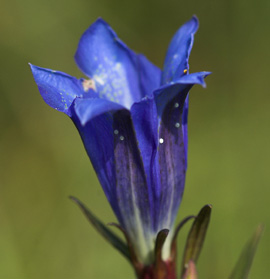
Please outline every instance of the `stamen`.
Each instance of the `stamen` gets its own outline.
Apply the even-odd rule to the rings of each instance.
[[[85,79],[84,81],[83,79],[82,85],[85,92],[86,92],[91,89],[96,90],[95,83],[96,82],[92,79]]]

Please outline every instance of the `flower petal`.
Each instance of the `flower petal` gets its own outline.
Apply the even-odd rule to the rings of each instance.
[[[37,83],[39,90],[45,102],[53,108],[60,111],[70,115],[69,109],[74,99],[79,96],[83,96],[83,89],[81,83],[81,81],[77,79],[62,72],[56,71],[35,66],[30,64],[31,69],[36,83]]]
[[[171,99],[176,95],[187,87],[190,89],[194,84],[198,84],[203,86],[204,87],[206,86],[204,80],[204,78],[211,74],[210,72],[197,72],[199,73],[194,73],[187,75],[182,76],[181,78],[170,84],[165,85],[158,90],[156,90],[155,94],[160,96],[156,99],[158,100],[159,113],[161,116],[163,108],[168,102]],[[187,160],[188,138],[188,128],[187,124],[188,118],[188,96],[187,96],[184,104],[182,120],[182,127],[186,158],[186,166],[187,164]]]
[[[79,115],[75,112],[80,110],[80,103],[77,98],[71,108],[72,115],[71,117],[80,134],[81,137],[88,155],[96,172],[103,189],[114,211],[120,222],[122,222],[122,217],[120,213],[115,194],[114,187],[115,183],[114,164],[114,149],[113,126],[113,120],[111,112],[104,113],[93,118],[89,122],[84,123],[84,115],[82,115],[83,125]],[[76,105],[76,111],[75,109],[75,103],[77,103]],[[88,99],[82,99],[86,101]]]
[[[100,97],[119,103],[127,108],[131,107],[132,103],[140,100],[148,93],[144,91],[154,87],[156,87],[151,84],[156,82],[153,77],[148,84],[148,79],[153,76],[153,71],[156,75],[157,69],[147,61],[141,57],[139,57],[132,51],[118,38],[116,34],[108,24],[101,19],[99,19],[87,29],[81,38],[75,57],[76,62],[81,70],[95,81],[95,86]]]
[[[151,226],[153,231],[157,233],[158,209],[158,203],[159,205],[158,196],[158,186],[156,182],[158,181],[157,176],[155,172],[155,158],[157,153],[158,141],[158,118],[156,106],[154,98],[150,98],[134,104],[131,108],[131,115],[136,137],[138,144],[141,158],[142,158],[144,169],[146,174],[147,186],[149,195],[149,199],[151,220]]]
[[[173,38],[169,46],[166,56],[164,64],[164,69],[162,77],[162,84],[170,83],[169,82],[179,78],[185,74],[184,70],[188,71],[189,67],[188,62],[189,56],[193,45],[194,35],[196,33],[199,24],[196,16],[194,16],[180,28],[176,33]]]
[[[74,107],[76,114],[79,118],[81,123],[83,126],[93,118],[94,118],[98,116],[107,112],[111,112],[116,111],[121,109],[125,109],[120,105],[116,103],[112,102],[111,102],[105,99],[96,98],[92,97],[93,98],[77,98],[74,102]]]
[[[188,120],[189,102],[189,94],[188,94],[185,101],[183,110],[182,119],[182,126],[183,138],[185,149],[186,165],[186,169],[187,167],[187,163],[188,141]]]
[[[201,72],[188,75],[182,77],[174,83],[169,84],[154,92],[156,100],[157,108],[160,121],[159,128],[159,145],[156,165],[159,167],[160,181],[160,194],[161,198],[160,205],[160,216],[159,223],[168,222],[166,227],[170,228],[174,221],[182,196],[184,188],[187,158],[186,154],[187,144],[185,136],[186,130],[186,122],[182,119],[186,117],[183,113],[187,95],[189,91],[194,84],[198,84],[205,85],[203,78],[208,75],[208,72]]]
[[[96,99],[81,99],[77,98],[74,102],[73,114],[72,118],[80,133],[86,149],[106,195],[119,221],[128,234],[135,246],[136,253],[140,260],[147,261],[150,256],[149,253],[153,247],[149,248],[153,243],[149,240],[152,236],[150,210],[150,200],[143,163],[136,139],[129,110],[122,109],[121,106],[106,100]],[[93,113],[89,110],[95,109],[96,106],[98,111],[97,116],[93,117]],[[100,100],[101,104],[97,104]],[[99,114],[102,110],[103,114]],[[92,109],[88,110],[89,106]]]
[[[85,148],[95,170],[105,193],[120,223],[123,223],[122,215],[119,208],[116,195],[115,188],[114,150],[113,112],[123,108],[120,105],[100,98],[78,98],[73,102],[72,111],[72,115],[71,117],[79,132],[83,141]]]
[[[161,82],[161,75],[162,73],[160,69],[149,61],[144,55],[137,55],[138,61],[138,71],[140,79],[140,83],[142,92],[144,92],[143,96],[152,96],[153,91],[159,87]]]
[[[188,88],[190,89],[193,85],[197,84],[202,85],[204,88],[205,86],[204,78],[211,74],[212,73],[208,72],[203,71],[203,72],[194,73],[182,76],[182,77],[168,84],[166,84],[154,91],[154,93],[156,100],[158,111],[159,116],[161,116],[163,112],[163,110],[168,103],[170,101],[179,93],[183,91],[184,89]]]
[[[123,226],[127,231],[135,246],[139,247],[136,251],[140,254],[137,256],[145,262],[147,262],[151,256],[149,253],[153,247],[152,239],[151,216],[151,210],[150,206],[151,200],[150,194],[148,190],[146,176],[140,151],[137,142],[130,113],[131,112],[123,110],[115,113],[114,116],[114,133],[115,143],[114,151],[115,157],[116,189],[119,206],[123,216],[124,222]]]
[[[185,183],[186,163],[186,159],[184,141],[182,127],[182,117],[183,107],[189,88],[185,88],[182,92],[169,101],[165,107],[161,116],[159,130],[159,145],[156,163],[159,169],[160,191],[159,225],[160,223],[167,228],[171,228],[173,224],[181,201]]]

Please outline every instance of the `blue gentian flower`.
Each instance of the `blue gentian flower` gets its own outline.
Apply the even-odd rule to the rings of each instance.
[[[84,79],[78,79],[61,72],[30,65],[41,95],[46,103],[55,109],[65,113],[72,119],[80,134],[86,150],[109,202],[121,226],[126,233],[133,247],[138,260],[145,265],[153,264],[155,242],[158,232],[164,229],[171,230],[162,249],[162,256],[163,260],[170,258],[173,227],[184,189],[187,164],[187,132],[188,92],[194,84],[205,85],[204,78],[210,73],[202,72],[189,74],[188,60],[198,26],[198,19],[194,16],[179,29],[170,43],[162,70],[148,61],[146,57],[131,50],[120,40],[110,26],[104,20],[99,19],[89,27],[81,37],[75,57],[75,61],[81,70],[88,78]]]

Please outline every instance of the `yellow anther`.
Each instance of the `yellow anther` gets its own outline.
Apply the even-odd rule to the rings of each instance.
[[[90,79],[87,80],[86,78],[84,81],[83,79],[82,85],[85,92],[86,92],[90,89],[96,90],[95,84],[94,80]]]
[[[187,69],[184,69],[183,73],[186,74],[187,74]]]

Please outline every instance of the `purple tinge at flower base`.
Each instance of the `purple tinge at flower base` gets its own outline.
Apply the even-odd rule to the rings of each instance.
[[[30,65],[40,92],[45,102],[55,109],[63,112],[71,118],[79,131],[86,150],[109,202],[122,228],[126,232],[138,261],[145,266],[151,266],[155,260],[155,248],[157,235],[161,230],[166,229],[170,230],[162,249],[162,258],[164,262],[170,258],[175,218],[181,201],[184,189],[187,161],[187,132],[188,92],[194,84],[205,85],[204,79],[210,72],[201,72],[189,74],[188,58],[192,47],[195,33],[198,27],[198,21],[196,17],[192,17],[177,32],[170,43],[162,70],[149,62],[145,56],[136,54],[125,45],[107,23],[101,19],[92,24],[81,37],[75,57],[76,63],[88,79],[78,79],[63,73]]]

